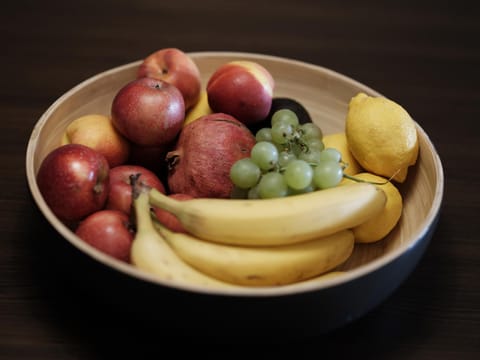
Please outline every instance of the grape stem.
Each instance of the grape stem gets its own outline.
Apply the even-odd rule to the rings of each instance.
[[[286,143],[281,144],[284,148],[284,150],[289,152],[293,152],[293,148],[295,145],[299,146],[300,150],[305,153],[308,153],[310,149],[309,148],[307,144],[302,140],[303,131],[299,129],[296,129],[290,139],[287,139]]]
[[[386,181],[380,182],[370,181],[358,178],[354,176],[349,175],[344,173],[343,176],[345,178],[358,182],[367,183],[375,185],[384,185],[390,182],[399,171],[398,169],[392,176],[385,180]]]

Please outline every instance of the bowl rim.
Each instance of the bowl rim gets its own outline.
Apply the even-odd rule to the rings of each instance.
[[[35,151],[42,128],[50,116],[62,103],[67,98],[82,88],[87,86],[108,75],[123,71],[139,65],[142,60],[136,60],[98,73],[77,84],[55,100],[40,117],[35,124],[29,138],[26,151],[26,172],[29,189],[36,204],[51,225],[62,236],[85,255],[92,257],[103,265],[114,269],[128,276],[157,285],[183,291],[209,295],[232,296],[265,297],[290,295],[322,290],[341,285],[356,280],[393,262],[410,251],[421,242],[427,240],[428,234],[436,225],[436,220],[441,208],[444,192],[444,173],[442,163],[437,151],[429,136],[418,123],[414,120],[417,129],[432,149],[431,155],[435,164],[437,182],[435,187],[432,205],[427,215],[413,234],[413,240],[406,246],[400,246],[389,252],[357,268],[337,276],[325,278],[318,282],[308,280],[304,282],[280,286],[264,287],[243,287],[228,289],[212,289],[190,284],[180,284],[161,280],[128,264],[115,259],[93,248],[78,238],[67,226],[60,222],[47,205],[40,193],[37,183],[34,165]],[[363,89],[370,94],[377,96],[384,96],[366,85],[348,76],[326,67],[295,59],[258,53],[227,51],[199,51],[186,53],[194,59],[213,57],[229,57],[278,62],[288,65],[293,65],[330,75],[342,81]]]

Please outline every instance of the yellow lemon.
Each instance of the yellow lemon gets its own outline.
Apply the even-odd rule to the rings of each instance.
[[[378,241],[388,235],[398,222],[401,216],[403,207],[403,200],[401,195],[396,186],[385,178],[377,175],[366,172],[353,175],[356,178],[365,181],[376,183],[382,183],[382,185],[375,185],[384,191],[387,199],[383,210],[377,215],[358,226],[353,228],[354,235],[356,243],[370,243]],[[353,182],[355,180],[344,179],[341,184],[345,184]]]
[[[209,105],[208,100],[207,92],[203,90],[201,91],[200,97],[198,101],[187,113],[183,124],[184,126],[198,119],[199,117],[213,113]]]
[[[416,127],[414,122],[405,109],[398,104],[383,97],[373,97],[360,93],[351,99],[346,119],[345,130],[349,147],[354,157],[364,169],[375,174],[387,177],[399,182],[405,181],[408,171],[408,167],[416,163],[419,147]]]
[[[342,157],[342,161],[348,165],[343,172],[348,175],[352,175],[358,173],[362,171],[361,167],[353,156],[350,150],[349,150],[345,132],[340,132],[338,133],[324,135],[322,140],[324,144],[325,148],[334,148],[340,152]]]

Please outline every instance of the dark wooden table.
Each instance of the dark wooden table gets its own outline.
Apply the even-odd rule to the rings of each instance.
[[[346,356],[361,359],[477,359],[480,355],[480,244],[479,240],[480,135],[480,19],[471,2],[455,1],[416,2],[404,1],[327,1],[307,0],[243,1],[193,0],[158,1],[140,0],[39,1],[17,0],[3,4],[0,14],[1,41],[0,110],[1,207],[0,226],[0,359],[100,359],[132,354],[138,359],[143,350],[161,353],[168,350],[214,355],[213,342],[235,343],[233,354],[249,354],[251,340],[234,338],[203,338],[200,331],[196,337],[172,340],[158,332],[162,324],[145,324],[131,319],[126,312],[106,307],[83,290],[82,283],[96,283],[95,274],[82,267],[87,260],[80,258],[44,219],[30,196],[25,175],[25,149],[34,124],[53,101],[76,84],[101,71],[139,59],[159,48],[175,46],[186,51],[227,50],[263,53],[298,59],[327,67],[359,80],[402,104],[428,133],[443,161],[446,185],[443,208],[437,230],[424,256],[415,271],[391,297],[363,318],[331,333],[307,339],[265,337],[256,342],[260,350],[265,344],[269,354],[285,353],[290,347],[296,349],[296,357]],[[232,351],[225,350],[224,358],[231,357]]]

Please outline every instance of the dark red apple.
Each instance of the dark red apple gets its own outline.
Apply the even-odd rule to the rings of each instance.
[[[175,139],[182,127],[185,116],[185,109],[183,97],[180,91],[173,85],[161,80],[145,77],[130,82],[121,88],[113,99],[111,110],[112,123],[119,132],[132,142],[138,145],[145,146],[163,146],[168,144]]]
[[[163,209],[157,208],[153,208],[154,212],[159,222],[172,231],[177,232],[185,233],[187,232],[176,216],[169,212]],[[177,194],[173,194],[167,195],[170,197],[180,201],[184,201],[189,200],[194,198],[190,195],[178,193]]]
[[[128,215],[118,210],[100,210],[90,215],[81,222],[75,232],[77,236],[97,249],[121,261],[129,262],[131,247],[134,236],[133,226],[129,220]]]
[[[59,147],[50,152],[42,162],[37,175],[37,183],[41,194],[52,211],[61,221],[70,223],[78,221],[91,214],[103,208],[108,195],[109,185],[109,166],[105,157],[98,152],[84,145],[78,144],[67,144]]]
[[[230,179],[230,169],[234,162],[250,155],[251,148],[256,144],[255,137],[245,125],[230,115],[221,113],[215,113],[204,116],[185,126],[180,134],[175,149],[167,154],[167,159],[169,166],[168,184],[171,192],[185,194],[195,197],[229,198],[234,185]]]
[[[105,209],[118,210],[130,215],[132,200],[132,185],[130,176],[133,175],[140,174],[138,180],[139,184],[154,188],[163,193],[165,193],[165,188],[163,184],[156,174],[144,167],[136,165],[121,165],[111,169],[109,177],[109,193]]]
[[[221,66],[211,76],[207,84],[208,103],[213,112],[223,112],[231,115],[248,126],[263,120],[269,113],[272,102],[274,83],[273,77],[266,68],[256,62],[248,61],[232,61]]]
[[[130,155],[127,164],[133,164],[141,166],[146,168],[150,170],[156,174],[161,178],[166,172],[167,168],[167,164],[165,160],[165,157],[169,150],[175,145],[173,141],[172,144],[168,144],[168,146],[142,146],[134,144],[130,145]]]
[[[139,68],[137,73],[137,77],[149,77],[163,80],[177,87],[183,95],[186,110],[190,109],[199,100],[201,89],[201,83],[200,72],[194,61],[184,52],[176,48],[164,48],[153,53],[145,58]]]

